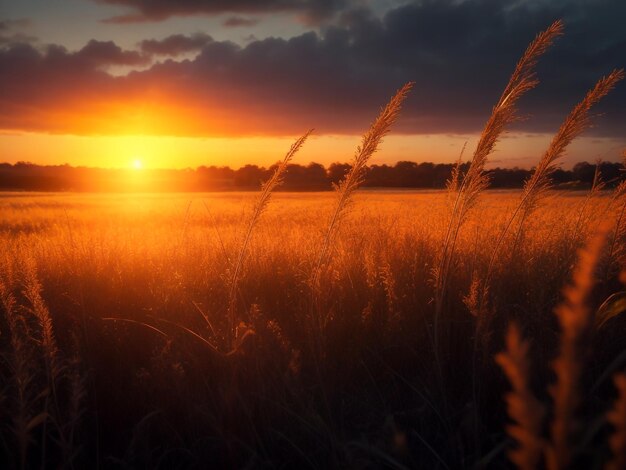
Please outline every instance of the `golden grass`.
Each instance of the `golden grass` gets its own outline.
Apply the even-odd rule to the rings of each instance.
[[[493,264],[497,260],[502,242],[517,219],[518,224],[514,249],[523,233],[524,223],[531,215],[551,187],[551,176],[557,168],[557,162],[564,154],[567,148],[575,138],[590,126],[590,120],[589,113],[592,107],[611,91],[624,76],[623,70],[615,70],[606,77],[602,77],[580,102],[576,105],[563,122],[546,151],[535,168],[530,178],[526,181],[519,204],[512,213],[510,218],[499,237],[483,281],[483,289],[488,289],[491,278]],[[591,198],[601,187],[598,183],[599,174],[596,172],[590,195]],[[586,203],[581,210],[581,215],[585,208]]]
[[[530,387],[531,367],[528,355],[529,351],[529,345],[527,341],[523,340],[518,327],[514,323],[509,329],[506,340],[506,351],[496,355],[496,361],[502,368],[512,386],[512,391],[506,394],[508,413],[515,424],[508,426],[508,434],[517,441],[518,447],[510,451],[510,459],[519,469],[530,470],[538,468],[545,450],[546,443],[542,436],[545,416],[545,408],[536,398]]]
[[[606,77],[602,77],[586,95],[582,101],[575,106],[562,124],[543,157],[539,161],[532,175],[524,186],[524,193],[522,199],[522,220],[526,219],[536,207],[540,199],[550,186],[550,176],[557,168],[556,161],[563,156],[567,148],[575,138],[591,125],[589,112],[593,106],[609,93],[624,76],[624,70],[615,70]]]
[[[319,257],[312,274],[312,285],[314,290],[318,289],[319,279],[322,270],[327,261],[332,244],[336,236],[341,221],[348,209],[354,192],[360,187],[364,179],[368,162],[378,149],[385,135],[389,133],[400,112],[402,104],[413,87],[413,83],[409,82],[400,88],[378,115],[362,138],[361,144],[357,149],[352,161],[350,170],[336,188],[337,192],[337,203],[331,215],[320,250]]]
[[[458,168],[450,186],[456,193],[449,224],[444,239],[438,262],[432,271],[436,288],[435,303],[437,310],[434,329],[434,339],[437,344],[439,339],[438,324],[443,301],[447,287],[448,275],[453,261],[458,233],[470,210],[475,206],[478,196],[489,186],[489,180],[485,172],[485,166],[501,135],[510,124],[518,119],[516,105],[520,98],[539,83],[535,76],[534,69],[539,59],[563,31],[562,21],[556,21],[549,28],[537,35],[523,54],[484,127],[466,173],[459,184]]]
[[[294,156],[304,144],[313,130],[311,129],[304,134],[293,143],[283,159],[277,166],[273,174],[263,185],[250,217],[234,268],[230,284],[230,290],[228,308],[228,314],[230,325],[227,341],[229,350],[236,346],[235,341],[242,342],[244,333],[237,335],[237,326],[238,322],[237,313],[237,301],[239,277],[246,257],[248,253],[248,248],[254,228],[258,223],[261,216],[267,208],[273,191],[283,183],[284,177],[288,166]]]
[[[173,349],[183,351],[203,343],[167,322],[174,322],[205,338],[214,337],[198,306],[218,334],[229,331],[228,308],[231,264],[223,252],[238,253],[242,238],[242,207],[253,205],[259,196],[253,193],[183,195],[19,195],[0,198],[0,207],[5,215],[0,236],[5,277],[30,265],[30,300],[22,296],[20,284],[12,280],[2,299],[14,298],[13,311],[42,301],[52,320],[56,343],[66,359],[74,355],[67,327],[80,335],[83,314],[91,342],[100,337],[98,349],[108,350],[103,336],[125,348],[123,338],[146,335],[153,342],[171,342]],[[353,348],[401,347],[406,342],[420,348],[423,358],[413,363],[416,373],[425,373],[432,365],[425,325],[431,317],[430,302],[434,293],[429,274],[448,224],[446,192],[411,191],[407,192],[366,191],[353,193],[354,205],[342,221],[341,237],[336,238],[333,257],[329,259],[327,282],[333,295],[322,304],[331,312],[325,343],[328,370],[333,361],[350,361]],[[309,340],[301,312],[306,311],[310,269],[319,260],[319,241],[337,204],[335,193],[290,194],[274,193],[250,239],[246,264],[239,281],[243,305],[256,305],[249,321],[257,333],[255,344],[278,341],[279,357],[255,348],[251,357],[256,361],[267,355],[278,369],[306,376]],[[612,200],[604,193],[587,202],[587,194],[560,192],[547,199],[528,222],[528,235],[520,248],[535,256],[520,258],[494,268],[509,301],[530,308],[555,303],[559,286],[565,284],[581,236],[573,229],[582,223],[582,233],[591,231]],[[485,270],[499,232],[519,199],[520,191],[485,192],[478,209],[459,232],[457,244],[458,259],[450,282],[453,307],[445,313],[457,322],[470,317],[462,302],[463,293],[469,291],[474,271]],[[60,396],[67,397],[67,404],[60,404],[68,443],[77,439],[70,437],[70,408],[71,396],[81,396],[80,389],[68,376]],[[165,337],[141,326],[123,322],[101,322],[100,317],[128,319],[157,328]],[[446,360],[463,368],[461,355],[448,351]],[[41,326],[24,339],[34,348],[30,335],[44,342]],[[585,204],[592,208],[589,219],[580,220],[579,212]],[[424,399],[436,400],[433,385],[423,389]],[[28,416],[37,416],[43,403],[33,401]],[[274,333],[266,337],[260,321],[266,322]],[[199,367],[185,361],[183,367],[190,373]],[[39,394],[39,378],[31,391]],[[177,378],[180,387],[189,379]],[[145,344],[146,338],[128,344]]]
[[[550,392],[554,401],[554,415],[551,426],[551,442],[546,455],[548,468],[555,470],[569,467],[576,455],[580,430],[576,415],[582,399],[579,388],[586,360],[588,337],[591,331],[593,316],[590,305],[591,292],[596,281],[596,272],[609,229],[605,226],[579,254],[579,261],[573,275],[572,285],[564,289],[564,301],[555,311],[561,327],[560,342],[560,351],[553,365],[556,376],[556,382],[551,388]]]

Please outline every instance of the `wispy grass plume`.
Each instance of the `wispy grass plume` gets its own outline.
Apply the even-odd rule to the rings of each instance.
[[[556,21],[549,28],[537,35],[528,47],[516,67],[482,132],[468,169],[458,189],[441,251],[438,255],[438,261],[433,271],[435,287],[435,317],[434,324],[435,349],[438,349],[438,326],[450,268],[459,231],[469,212],[476,202],[480,193],[488,187],[489,180],[484,170],[488,158],[506,127],[518,119],[516,104],[520,98],[538,84],[534,70],[540,56],[547,51],[556,38],[562,34],[563,26],[562,21]]]
[[[276,168],[273,174],[263,185],[259,196],[256,202],[245,233],[233,271],[230,283],[228,311],[229,327],[229,339],[231,342],[234,337],[237,324],[237,314],[236,310],[238,285],[242,268],[248,252],[248,248],[254,228],[269,204],[272,192],[283,183],[284,177],[290,162],[294,156],[304,144],[309,136],[314,130],[310,129],[293,143],[286,155]]]
[[[551,186],[550,177],[557,168],[556,163],[564,154],[566,149],[574,139],[591,125],[589,110],[613,89],[618,82],[624,78],[624,71],[620,69],[612,72],[607,76],[601,78],[580,103],[575,106],[563,123],[531,176],[524,186],[522,209],[523,216],[528,216],[537,206],[539,200]]]
[[[517,326],[511,324],[506,339],[506,350],[496,355],[496,361],[503,370],[511,385],[512,390],[506,396],[508,415],[514,423],[506,428],[510,437],[516,441],[517,447],[509,452],[509,458],[519,469],[526,470],[538,469],[546,444],[542,434],[543,421],[545,417],[545,408],[537,399],[530,388],[530,381],[531,373],[528,355],[529,343],[523,339]]]
[[[31,432],[41,421],[34,416],[35,389],[34,385],[36,364],[33,357],[30,345],[30,340],[26,323],[23,317],[18,311],[17,304],[8,281],[0,275],[0,307],[5,316],[8,331],[2,333],[9,336],[10,349],[8,359],[12,372],[10,394],[9,398],[4,404],[11,408],[7,410],[12,423],[12,429],[19,455],[19,469],[27,468],[28,447],[31,440]],[[9,266],[1,266],[5,269]]]
[[[581,228],[589,225],[589,221],[592,216],[593,212],[588,210],[590,203],[601,194],[602,190],[606,187],[606,183],[603,179],[601,169],[602,160],[598,159],[595,167],[594,176],[590,190],[587,195],[579,210],[576,224],[574,228],[573,235],[574,242],[578,242],[581,238]]]
[[[62,366],[59,355],[59,350],[55,336],[52,319],[50,312],[42,296],[42,286],[37,273],[37,267],[33,258],[29,258],[25,264],[23,272],[24,280],[24,284],[23,293],[29,304],[31,313],[35,316],[39,323],[41,330],[41,347],[44,357],[49,382],[54,394],[55,384],[59,381]]]
[[[534,170],[530,178],[526,181],[520,202],[512,214],[507,224],[500,235],[491,256],[485,280],[485,284],[489,283],[495,261],[506,235],[516,219],[519,219],[518,236],[523,229],[524,223],[536,209],[540,201],[551,187],[551,176],[557,168],[557,162],[564,154],[566,149],[572,141],[591,125],[589,110],[609,93],[624,76],[623,70],[614,70],[610,75],[601,78],[579,103],[574,107],[561,125],[557,133],[552,140],[550,145]]]
[[[400,111],[403,102],[415,83],[409,82],[399,89],[380,113],[363,137],[361,144],[358,148],[352,161],[350,170],[336,188],[338,197],[335,208],[332,213],[323,241],[317,262],[312,274],[312,284],[314,289],[318,288],[321,272],[328,259],[333,241],[335,237],[341,220],[346,212],[354,192],[363,183],[368,161],[377,150],[384,136],[388,134]]]
[[[461,167],[463,163],[463,156],[467,145],[467,141],[465,141],[462,148],[458,159],[452,170],[450,178],[446,182],[446,188],[449,196],[455,196],[459,189],[461,181]]]
[[[546,461],[550,470],[568,468],[573,459],[576,446],[577,423],[576,413],[581,402],[580,382],[585,361],[586,343],[593,322],[592,313],[588,303],[596,278],[596,271],[602,250],[606,242],[608,227],[602,226],[599,232],[579,254],[579,260],[573,274],[572,284],[564,289],[564,300],[555,310],[561,328],[559,353],[553,364],[556,380],[550,391],[554,401],[554,414],[551,426],[551,442],[546,452]]]

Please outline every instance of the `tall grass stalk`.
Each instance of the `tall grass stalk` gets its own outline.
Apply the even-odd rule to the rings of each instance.
[[[626,179],[618,184],[614,191],[611,203],[612,208],[616,206],[616,219],[609,246],[607,257],[607,262],[605,270],[604,280],[607,280],[611,272],[615,257],[624,257],[623,248],[619,242],[624,240],[626,233],[626,224],[624,223],[626,216]],[[626,149],[622,154],[622,165],[626,171]]]
[[[321,305],[321,278],[329,258],[331,247],[339,229],[340,223],[347,211],[354,192],[359,188],[363,181],[369,160],[378,149],[385,135],[387,135],[400,112],[402,104],[413,87],[414,82],[408,82],[399,89],[379,114],[362,138],[361,144],[357,149],[351,164],[351,168],[336,188],[337,196],[336,204],[329,220],[317,261],[313,268],[309,279],[312,301],[311,305],[312,311],[309,318],[312,337],[312,350],[314,357],[314,365],[318,380],[320,382],[325,410],[328,416],[332,416],[331,409],[328,398],[328,391],[323,379],[322,369],[323,365],[321,360],[324,355],[324,329],[328,321],[328,314],[323,312]]]
[[[613,455],[612,460],[605,466],[606,470],[620,470],[626,468],[626,374],[621,373],[614,375],[614,383],[617,390],[618,394],[613,407],[607,415],[607,419],[614,429],[613,433],[609,439],[609,445]]]
[[[561,329],[558,355],[553,364],[556,380],[555,384],[549,388],[554,402],[554,413],[551,425],[551,442],[546,451],[546,460],[549,470],[567,469],[573,460],[577,440],[576,431],[577,425],[576,414],[581,401],[580,385],[586,352],[586,343],[593,323],[592,312],[589,306],[589,299],[596,280],[596,272],[602,251],[605,245],[609,228],[604,224],[585,248],[579,252],[579,259],[573,273],[572,284],[563,290],[564,300],[555,310]]]
[[[362,138],[361,144],[358,148],[352,161],[350,170],[336,188],[338,197],[335,207],[331,215],[324,237],[317,261],[311,276],[311,283],[314,293],[318,293],[321,274],[330,256],[330,250],[337,233],[341,220],[346,213],[354,192],[362,185],[368,162],[372,156],[377,150],[382,141],[384,136],[388,134],[400,111],[403,103],[415,83],[409,82],[399,89],[383,109]]]
[[[461,180],[461,167],[463,163],[463,156],[467,146],[467,141],[465,141],[462,148],[458,158],[452,170],[450,177],[446,182],[447,197],[451,200],[448,202],[453,202],[454,198],[457,194],[460,186]],[[452,203],[451,210],[454,206]]]
[[[24,319],[18,312],[15,298],[11,290],[9,282],[4,279],[0,278],[0,304],[5,316],[9,334],[11,349],[9,353],[9,359],[12,373],[11,402],[10,416],[12,421],[12,429],[18,447],[19,469],[27,468],[28,445],[31,439],[31,431],[40,421],[33,421],[33,394],[34,366]]]
[[[30,256],[26,261],[23,272],[23,294],[30,306],[29,310],[38,321],[40,329],[40,342],[43,355],[49,393],[45,393],[45,401],[43,417],[42,442],[42,453],[45,457],[47,438],[47,428],[48,422],[52,423],[58,431],[60,446],[66,449],[68,445],[63,427],[59,393],[59,384],[63,376],[64,368],[55,336],[51,314],[42,295],[42,285],[38,276],[36,260]],[[48,402],[50,398],[53,406],[49,409]]]
[[[284,177],[290,162],[294,156],[304,144],[309,136],[314,130],[310,129],[293,143],[283,159],[277,166],[273,174],[263,185],[259,196],[256,202],[245,233],[233,271],[230,283],[228,310],[229,331],[228,334],[229,348],[232,348],[232,342],[235,338],[237,322],[237,302],[238,284],[254,228],[265,211],[270,201],[272,192],[283,183]]]
[[[509,459],[521,470],[533,470],[538,468],[543,455],[546,443],[542,435],[542,431],[545,414],[545,408],[537,399],[531,389],[530,385],[531,369],[528,355],[529,349],[529,343],[523,339],[517,326],[513,324],[509,329],[506,339],[506,350],[496,355],[496,361],[503,370],[511,385],[512,390],[505,397],[507,404],[508,414],[514,424],[508,426],[507,431],[510,437],[516,441],[517,447],[509,452]]]
[[[557,168],[556,163],[564,154],[566,149],[572,141],[591,125],[589,110],[595,105],[613,89],[619,81],[624,78],[624,71],[621,69],[612,71],[609,75],[602,77],[586,95],[583,100],[576,105],[562,124],[547,150],[524,187],[522,209],[523,215],[527,216],[535,210],[540,199],[551,186],[550,177]]]
[[[582,238],[580,234],[583,227],[587,226],[592,215],[588,209],[590,204],[595,198],[599,196],[606,186],[606,183],[603,179],[601,168],[602,161],[598,159],[595,167],[594,176],[591,187],[585,198],[585,199],[581,205],[573,232],[573,241],[576,245]]]
[[[59,350],[54,332],[52,319],[48,308],[42,296],[42,286],[37,273],[37,268],[34,259],[29,258],[25,264],[23,272],[24,280],[23,294],[30,305],[30,311],[35,316],[39,323],[41,330],[41,346],[44,358],[49,385],[54,393],[55,389],[55,385],[59,380],[61,372],[61,363],[59,355]]]
[[[540,56],[545,53],[557,37],[562,34],[563,26],[562,21],[557,21],[544,31],[538,34],[528,47],[516,67],[482,132],[468,169],[458,188],[441,250],[438,261],[434,269],[435,299],[434,338],[436,359],[439,364],[439,326],[449,274],[459,232],[469,212],[474,206],[480,193],[487,188],[489,181],[484,169],[489,157],[505,128],[518,118],[516,104],[521,97],[538,84],[534,70]]]
[[[623,70],[615,70],[607,76],[602,77],[586,95],[572,110],[561,125],[557,133],[552,140],[550,145],[534,170],[531,176],[525,183],[521,199],[501,233],[493,250],[483,284],[488,285],[493,273],[494,265],[504,240],[515,220],[519,219],[516,241],[522,232],[525,221],[529,218],[547,192],[552,187],[551,176],[557,168],[557,161],[564,155],[565,151],[574,139],[591,125],[589,113],[592,107],[611,91],[624,76]]]

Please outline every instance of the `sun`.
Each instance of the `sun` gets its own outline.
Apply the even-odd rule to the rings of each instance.
[[[132,168],[136,170],[139,170],[143,168],[143,165],[141,160],[139,159],[134,159],[132,162]]]

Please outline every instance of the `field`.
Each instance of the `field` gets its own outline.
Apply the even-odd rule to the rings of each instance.
[[[436,280],[454,196],[446,191],[356,191],[320,268],[327,224],[337,199],[336,193],[275,193],[255,225],[246,250],[242,249],[258,193],[86,195],[9,193],[0,197],[1,397],[0,459],[2,468],[68,467],[159,468],[249,467],[452,468],[506,467],[534,453],[567,452],[579,468],[601,468],[624,445],[614,427],[625,421],[611,377],[624,366],[626,355],[619,293],[593,317],[567,349],[567,328],[556,312],[587,303],[593,313],[610,296],[621,291],[619,230],[606,227],[602,246],[596,233],[601,221],[618,221],[622,204],[611,191],[549,192],[529,217],[500,237],[523,193],[487,190],[459,229],[443,294]],[[581,296],[585,293],[585,265],[595,283],[583,299],[562,290],[571,281]],[[576,272],[578,250],[587,244],[588,252]],[[567,421],[563,441],[553,423]],[[237,266],[234,300],[229,298]]]

